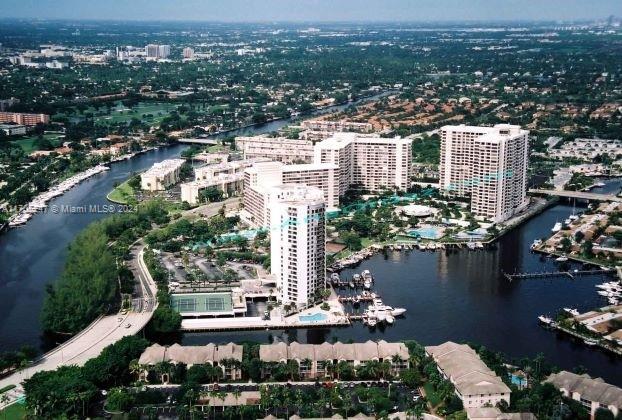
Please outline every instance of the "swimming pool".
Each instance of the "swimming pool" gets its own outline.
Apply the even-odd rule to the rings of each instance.
[[[521,389],[527,386],[527,382],[526,378],[522,377],[513,374],[509,374],[510,378],[512,384],[516,385]]]
[[[442,237],[443,233],[442,229],[431,226],[423,227],[411,230],[409,233],[410,236],[417,237],[424,239],[438,239]]]
[[[299,315],[299,321],[302,322],[313,322],[324,321],[327,319],[327,315],[322,313],[313,313],[315,314],[305,315]]]

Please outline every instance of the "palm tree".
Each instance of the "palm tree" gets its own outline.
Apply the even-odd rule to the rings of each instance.
[[[398,374],[401,367],[404,361],[400,355],[398,354],[396,354],[392,356],[392,361],[391,359],[394,369],[395,373]]]
[[[141,379],[140,378],[139,376],[142,371],[143,373],[144,367],[140,365],[137,359],[135,359],[131,361],[129,366],[129,370],[132,375],[137,375],[137,380]]]

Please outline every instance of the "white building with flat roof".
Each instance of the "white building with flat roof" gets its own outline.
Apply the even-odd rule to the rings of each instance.
[[[291,184],[272,187],[269,194],[270,220],[271,273],[275,278],[280,299],[283,304],[294,304],[299,308],[311,305],[317,300],[317,292],[325,288],[325,275],[326,271],[325,252],[326,233],[325,228],[325,213],[326,209],[323,191],[315,187]]]
[[[528,142],[529,132],[516,125],[499,124],[492,127],[483,127],[459,125],[455,126],[445,126],[440,129],[441,145],[440,168],[440,188],[451,195],[471,198],[471,210],[476,216],[498,222],[506,220],[524,208],[528,204],[527,191]]]
[[[238,161],[224,162],[202,166],[194,169],[195,177],[195,181],[181,184],[181,200],[193,205],[200,203],[200,192],[208,188],[214,187],[220,190],[225,197],[234,196],[243,191],[244,170],[257,163],[268,161],[267,159],[248,159]]]
[[[290,139],[283,137],[252,136],[254,137],[235,137],[235,143],[236,149],[242,152],[244,159],[260,158],[264,158],[289,164],[311,163],[313,159],[313,142],[309,140]]]
[[[373,125],[370,123],[356,122],[348,121],[344,119],[335,121],[323,119],[309,119],[311,120],[306,120],[301,123],[301,127],[308,130],[332,132],[346,132],[369,133],[373,132]]]
[[[149,191],[160,191],[164,190],[180,181],[180,176],[181,168],[185,161],[184,159],[169,159],[154,164],[149,170],[141,174],[141,189]]]
[[[268,226],[270,222],[269,213],[269,201],[268,197],[271,188],[284,184],[299,184],[311,187],[315,187],[322,191],[327,209],[332,210],[338,208],[339,200],[338,167],[333,164],[311,164],[285,165],[280,162],[260,162],[245,170],[244,177],[244,192],[242,218],[251,225],[257,227]]]
[[[314,162],[319,163],[335,163],[339,168],[339,174],[340,194],[343,195],[347,189],[354,186],[373,192],[378,192],[384,189],[396,189],[404,191],[408,188],[412,169],[412,140],[399,138],[383,138],[357,135],[356,133],[336,133],[331,137],[315,145],[314,152]]]

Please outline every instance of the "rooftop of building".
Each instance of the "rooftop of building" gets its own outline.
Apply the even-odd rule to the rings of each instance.
[[[155,365],[162,362],[179,363],[183,363],[187,365],[202,364],[224,361],[229,359],[242,360],[243,352],[243,346],[231,343],[221,345],[211,344],[199,346],[182,346],[178,344],[174,344],[170,346],[162,346],[156,343],[147,348],[141,355],[139,359],[139,364],[144,365]]]
[[[431,355],[440,368],[449,378],[461,395],[496,394],[509,394],[511,389],[481,360],[477,354],[470,346],[456,343],[450,341],[437,346],[429,346],[425,348],[426,352]]]
[[[615,407],[622,408],[622,389],[604,382],[602,378],[592,378],[586,374],[580,375],[566,371],[562,371],[551,375],[545,381],[551,383],[558,388],[562,388],[571,393],[578,393],[581,398]]]
[[[395,355],[405,362],[409,357],[409,353],[407,347],[402,343],[390,343],[383,340],[378,342],[370,341],[362,343],[356,343],[346,344],[339,342],[334,344],[326,343],[317,345],[309,344],[302,344],[295,342],[288,345],[284,343],[269,344],[260,346],[260,359],[263,361],[274,362],[278,362],[290,359],[304,360],[307,359],[314,361],[351,360],[363,361],[392,359]]]

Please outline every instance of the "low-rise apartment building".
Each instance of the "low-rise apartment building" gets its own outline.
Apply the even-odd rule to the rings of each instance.
[[[169,159],[154,164],[149,170],[141,174],[141,189],[148,191],[160,191],[164,190],[180,181],[180,174],[182,165],[186,162],[182,159]]]
[[[590,411],[592,418],[594,418],[596,411],[600,408],[610,410],[615,417],[622,412],[622,389],[604,382],[601,378],[592,378],[586,374],[580,375],[566,371],[561,372],[550,375],[546,382],[550,383],[560,390],[564,396],[580,402],[585,407]]]
[[[489,406],[495,407],[500,401],[505,401],[510,405],[510,388],[490,369],[482,361],[474,350],[467,345],[462,345],[452,342],[447,342],[438,346],[431,346],[425,347],[426,352],[436,363],[441,374],[454,385],[456,394],[461,400],[465,409]]]
[[[322,119],[309,119],[311,120],[306,120],[301,123],[301,128],[309,130],[331,132],[346,132],[369,133],[373,132],[373,125],[370,123],[365,123],[348,121],[344,119],[335,121]]]
[[[287,164],[311,163],[313,159],[313,142],[308,140],[289,139],[284,137],[277,137],[255,136],[253,137],[236,137],[235,142],[236,149],[242,152],[244,159],[265,158]]]
[[[192,205],[198,204],[200,200],[200,193],[204,190],[214,186],[222,192],[224,197],[228,197],[237,195],[242,192],[244,181],[244,170],[259,162],[270,161],[267,159],[259,158],[236,161],[226,162],[195,168],[195,180],[191,182],[181,184],[181,200],[187,202]]]
[[[263,363],[286,363],[291,360],[298,362],[300,378],[319,378],[335,376],[329,365],[335,366],[340,362],[345,362],[355,368],[370,361],[387,362],[391,363],[392,373],[397,375],[409,367],[409,353],[407,347],[402,343],[389,343],[382,340],[378,342],[369,341],[362,343],[345,344],[340,342],[333,344],[325,343],[317,345],[309,344],[302,344],[295,342],[288,344],[282,342],[274,344],[260,345],[259,357]],[[270,375],[270,367],[263,372],[266,377]]]
[[[143,368],[141,375],[144,379],[150,369],[161,363],[179,364],[183,364],[189,367],[195,365],[210,365],[222,368],[224,378],[230,380],[238,380],[242,378],[241,364],[243,355],[243,346],[232,343],[217,345],[212,343],[202,346],[182,346],[178,344],[174,344],[170,346],[162,346],[158,344],[154,344],[147,348],[141,355],[138,362]],[[170,379],[167,373],[163,373],[161,379],[166,384]]]
[[[46,114],[17,113],[11,112],[0,112],[0,123],[11,123],[28,126],[33,126],[39,124],[48,124],[50,121],[50,116]]]

